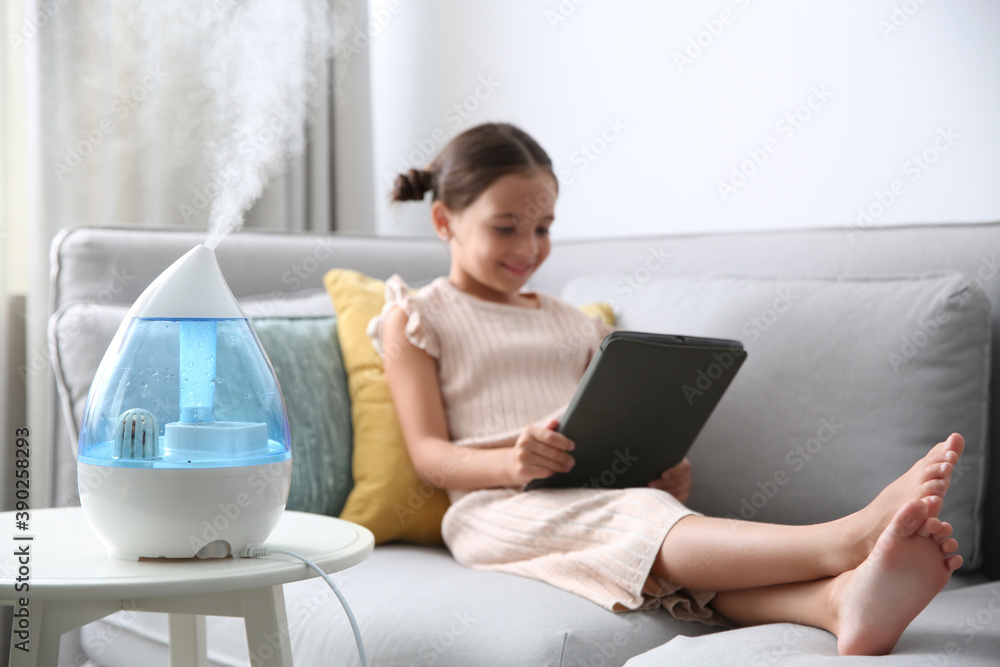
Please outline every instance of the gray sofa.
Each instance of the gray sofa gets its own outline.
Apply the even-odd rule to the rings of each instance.
[[[932,444],[956,430],[967,436],[968,448],[945,505],[944,517],[955,524],[966,565],[909,628],[890,657],[843,659],[848,664],[995,664],[1000,653],[1000,456],[1000,400],[988,390],[1000,380],[1000,363],[990,351],[1000,334],[1000,223],[803,230],[559,241],[531,285],[574,302],[611,302],[623,328],[740,338],[748,348],[748,361],[692,449],[695,483],[691,506],[708,514],[787,523],[821,522],[860,508]],[[821,664],[836,657],[835,639],[823,631],[791,624],[724,630],[674,620],[662,611],[614,614],[565,592],[516,576],[464,569],[443,548],[394,543],[377,546],[368,561],[334,577],[357,615],[372,665],[518,665]],[[77,503],[73,437],[91,377],[127,306],[173,260],[204,239],[204,233],[183,229],[73,228],[53,242],[50,338],[54,364],[51,455],[57,504]],[[435,239],[238,233],[223,240],[217,254],[232,291],[257,317],[316,318],[335,314],[321,287],[329,268],[350,268],[381,279],[398,272],[414,286],[448,272],[447,250]],[[65,636],[60,664],[166,665],[167,621],[162,615],[124,611]],[[339,604],[322,583],[315,580],[285,586],[295,664],[357,664],[349,627]],[[208,625],[210,665],[250,665],[240,620],[211,617]],[[689,381],[695,390],[712,379],[710,369]]]

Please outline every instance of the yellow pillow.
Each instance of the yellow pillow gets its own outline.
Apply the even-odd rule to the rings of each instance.
[[[612,328],[615,324],[615,317],[613,309],[609,303],[600,302],[585,304],[579,306],[580,310],[590,317],[598,317],[607,325]]]
[[[365,330],[369,321],[380,313],[384,304],[385,282],[351,270],[333,269],[324,276],[324,283],[333,303],[337,319],[337,330],[348,380],[353,426],[353,486],[340,517],[367,527],[374,535],[376,543],[400,540],[424,544],[441,544],[441,520],[449,504],[446,492],[421,481],[411,463],[382,367],[382,362]]]
[[[324,276],[324,283],[333,303],[337,318],[337,330],[348,381],[353,427],[353,486],[340,517],[367,527],[374,535],[377,544],[397,540],[425,544],[441,544],[441,520],[450,503],[446,492],[421,481],[410,460],[383,370],[382,362],[365,330],[370,320],[380,313],[384,304],[385,282],[348,269],[333,269]],[[599,303],[580,307],[587,315],[600,317],[610,326],[614,326],[614,314],[609,304]]]

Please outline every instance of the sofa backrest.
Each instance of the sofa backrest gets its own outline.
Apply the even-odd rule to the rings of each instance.
[[[549,259],[532,280],[533,288],[558,295],[569,279],[594,273],[621,273],[623,286],[640,285],[652,277],[718,274],[771,277],[880,276],[955,270],[975,277],[992,304],[992,340],[995,350],[1000,331],[1000,223],[989,223],[715,233],[634,238],[558,240]],[[322,291],[322,276],[331,268],[351,268],[382,279],[397,272],[415,286],[448,272],[447,249],[438,239],[240,232],[224,240],[216,253],[236,299],[268,301],[280,308],[281,302]],[[64,231],[52,244],[50,311],[54,314],[71,305],[129,306],[148,284],[174,260],[206,237],[204,232],[180,229],[78,227]],[[74,424],[63,411],[53,409],[50,442],[57,505],[74,503],[76,495]],[[1000,577],[1000,455],[990,457],[984,528],[984,569],[993,577]],[[995,391],[991,398],[989,427],[990,451],[1000,454],[1000,400]],[[992,355],[990,376],[992,387],[1000,386],[1000,354]],[[53,387],[51,405],[59,404]]]

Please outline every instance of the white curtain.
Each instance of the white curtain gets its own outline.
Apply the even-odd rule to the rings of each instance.
[[[23,12],[4,33],[13,36],[26,79],[18,106],[24,108],[25,155],[18,165],[25,214],[6,225],[26,225],[19,247],[3,246],[5,270],[12,258],[23,274],[27,332],[20,363],[8,364],[4,380],[28,386],[25,423],[32,425],[37,506],[47,506],[46,412],[52,405],[45,332],[48,313],[48,247],[59,230],[72,225],[183,225],[207,231],[214,209],[218,225],[319,232],[333,230],[332,111],[333,0],[76,0],[61,2],[17,1]],[[17,322],[0,321],[0,343]],[[8,173],[4,180],[8,187],[19,182]]]
[[[33,278],[44,279],[44,267],[36,268],[26,261],[28,228],[24,223],[28,216],[26,172],[28,168],[27,111],[25,103],[27,49],[13,37],[20,37],[24,8],[20,3],[3,4],[0,10],[0,34],[5,35],[5,43],[0,54],[0,178],[0,297],[0,435],[0,446],[11,466],[13,459],[11,435],[27,426],[26,404],[26,384],[19,370],[25,363],[25,294],[27,282]],[[4,480],[0,480],[0,502],[4,510],[14,509],[13,476],[4,466]],[[0,637],[0,655],[7,655],[2,650],[7,640]]]
[[[267,215],[251,212],[247,226],[330,230],[329,205],[313,211],[304,195],[311,178],[328,193],[329,173],[314,173],[324,163],[310,160],[302,131],[309,110],[327,113],[329,89],[326,60],[332,51],[330,13],[326,0],[254,0],[172,1],[81,0],[57,4],[52,19],[39,33],[39,79],[43,161],[44,221],[50,233],[71,224],[187,225],[206,229],[213,205],[235,198],[239,215],[259,198],[263,185],[272,184],[262,205]],[[329,117],[315,119],[309,151],[328,151]]]

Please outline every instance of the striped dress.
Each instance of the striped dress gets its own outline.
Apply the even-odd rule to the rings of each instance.
[[[468,567],[506,572],[540,580],[586,598],[613,612],[663,607],[680,619],[717,623],[721,620],[707,605],[715,593],[684,589],[649,574],[668,530],[681,518],[695,513],[666,492],[649,488],[610,490],[588,488],[531,490],[499,488],[467,492],[449,491],[452,502],[441,525],[444,541],[457,561]],[[450,437],[455,445],[473,447],[511,447],[524,427],[560,417],[601,340],[611,329],[564,302],[538,292],[536,308],[488,302],[465,294],[442,277],[413,294],[398,275],[387,280],[385,308],[369,325],[368,332],[381,355],[393,344],[382,339],[381,322],[392,308],[399,306],[407,313],[406,339],[435,358]]]

